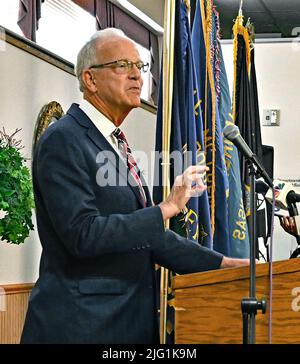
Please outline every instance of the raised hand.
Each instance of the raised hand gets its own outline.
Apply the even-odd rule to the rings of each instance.
[[[164,221],[178,214],[182,210],[183,210],[186,204],[192,196],[193,197],[200,196],[207,188],[203,181],[205,174],[209,169],[208,167],[204,166],[190,166],[185,170],[183,174],[176,177],[174,184],[169,195],[166,200],[159,204],[162,211]]]

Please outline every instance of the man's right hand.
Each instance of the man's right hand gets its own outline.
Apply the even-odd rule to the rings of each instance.
[[[200,196],[207,188],[203,181],[203,175],[210,169],[205,166],[191,166],[186,169],[182,175],[176,177],[174,184],[169,195],[166,200],[159,204],[161,209],[164,221],[178,214],[182,210],[183,210],[186,204],[192,196],[193,197]]]

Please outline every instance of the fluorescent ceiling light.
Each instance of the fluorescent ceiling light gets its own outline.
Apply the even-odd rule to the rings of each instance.
[[[132,16],[136,18],[141,20],[144,24],[144,25],[149,27],[155,31],[160,34],[163,34],[164,30],[161,26],[144,13],[128,1],[126,0],[111,0],[111,1],[125,10]]]

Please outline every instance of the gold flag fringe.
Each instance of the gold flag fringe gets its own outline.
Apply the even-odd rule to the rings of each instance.
[[[237,70],[237,64],[238,42],[238,35],[244,36],[243,37],[245,42],[246,50],[246,60],[248,76],[250,77],[251,63],[251,59],[252,41],[249,34],[248,29],[243,25],[244,19],[243,15],[239,15],[236,19],[233,27],[234,41],[234,47],[233,51],[234,57],[234,78],[233,101],[233,121],[235,124],[236,114],[236,92]]]

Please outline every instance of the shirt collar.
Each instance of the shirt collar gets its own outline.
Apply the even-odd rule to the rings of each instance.
[[[80,107],[91,120],[97,128],[102,134],[105,138],[108,138],[116,128],[116,127],[111,120],[110,120],[104,115],[99,111],[90,103],[87,100],[83,99],[80,103],[79,107]]]

